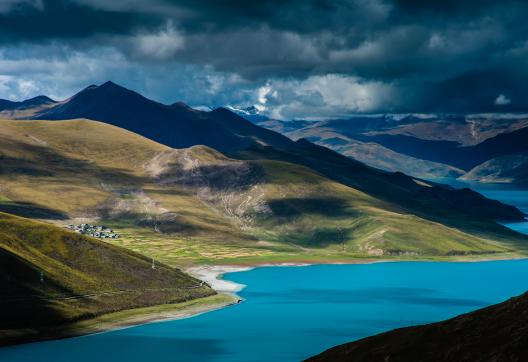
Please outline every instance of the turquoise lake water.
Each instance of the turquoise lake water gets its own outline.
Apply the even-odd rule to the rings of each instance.
[[[441,320],[499,302],[528,290],[528,260],[501,261],[465,263],[414,262],[380,263],[364,265],[320,265],[301,267],[263,267],[244,272],[226,274],[225,278],[248,286],[238,294],[246,299],[243,303],[188,319],[149,324],[111,332],[71,339],[30,344],[0,349],[0,362],[34,361],[49,362],[74,362],[157,361],[162,362],[217,361],[241,362],[298,361],[320,352],[332,346],[398,327]],[[489,197],[515,205],[528,214],[528,192],[493,187],[478,190]],[[528,222],[507,225],[520,231],[528,232]]]
[[[0,349],[0,361],[92,362],[139,361],[231,361],[298,361],[335,345],[398,327],[440,320],[507,299],[528,289],[528,260],[465,263],[415,262],[380,263],[361,265],[320,265],[301,267],[266,267],[225,275],[228,279],[248,286],[239,294],[247,300],[240,304],[187,319],[149,324],[91,336],[17,346]]]

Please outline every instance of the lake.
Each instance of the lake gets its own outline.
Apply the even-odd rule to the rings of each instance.
[[[187,319],[149,324],[121,330],[83,337],[24,345],[0,349],[0,361],[84,362],[147,361],[245,361],[297,361],[318,353],[331,346],[398,327],[441,320],[504,300],[527,290],[528,260],[449,263],[441,262],[393,262],[356,265],[319,265],[300,267],[266,267],[225,275],[228,279],[248,286],[239,293],[246,301],[240,304]]]
[[[248,286],[239,293],[246,301],[240,304],[187,319],[155,323],[94,335],[55,341],[30,344],[0,349],[0,361],[13,362],[30,361],[53,362],[112,362],[124,360],[128,362],[151,361],[163,362],[218,361],[240,362],[299,361],[335,345],[399,327],[441,320],[499,302],[528,290],[528,260],[449,263],[439,262],[402,262],[355,265],[319,265],[300,267],[264,267],[242,272],[226,274],[224,278]],[[528,214],[528,191],[521,191],[493,185],[479,186],[478,191],[491,198],[515,205]],[[528,232],[528,223],[506,224],[520,232]]]

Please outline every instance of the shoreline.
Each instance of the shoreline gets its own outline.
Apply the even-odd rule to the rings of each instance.
[[[136,326],[159,322],[183,319],[192,317],[239,303],[233,294],[219,293],[214,295],[185,302],[172,304],[165,304],[148,307],[135,308],[106,314],[93,318],[69,324],[39,329],[0,330],[0,347],[8,347],[28,343],[33,343],[98,334],[130,328]]]
[[[467,258],[439,260],[423,259],[352,259],[340,262],[323,261],[311,262],[252,263],[247,263],[215,265],[211,264],[203,265],[197,265],[184,269],[185,272],[209,284],[218,294],[181,303],[161,305],[130,309],[102,315],[91,319],[80,321],[75,323],[38,330],[31,329],[0,331],[0,347],[7,347],[25,343],[33,343],[68,338],[80,337],[114,331],[157,322],[185,319],[240,303],[244,299],[236,294],[247,286],[223,279],[224,274],[247,271],[262,267],[297,267],[321,265],[345,265],[368,264],[402,262],[486,262],[516,260],[527,260],[528,256],[513,256],[501,258]]]
[[[236,293],[244,289],[246,285],[233,282],[222,278],[225,274],[248,271],[258,268],[265,267],[300,267],[320,265],[351,265],[404,262],[442,262],[467,263],[505,261],[524,260],[528,260],[528,256],[514,256],[499,258],[473,258],[447,259],[443,260],[439,259],[369,259],[361,259],[339,262],[325,262],[321,261],[313,263],[305,262],[262,263],[213,264],[208,264],[193,266],[182,270],[194,277],[204,281],[210,285],[213,289],[219,293],[226,293],[242,300]]]

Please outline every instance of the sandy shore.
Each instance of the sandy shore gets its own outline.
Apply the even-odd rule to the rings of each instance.
[[[225,280],[221,277],[226,273],[246,271],[253,269],[253,267],[239,266],[206,265],[202,266],[197,266],[186,269],[185,271],[189,274],[207,283],[219,293],[229,293],[233,294],[243,289],[245,285],[235,283],[231,281]]]
[[[236,293],[245,288],[247,285],[240,284],[227,280],[223,279],[223,275],[228,273],[248,271],[258,267],[299,267],[303,266],[316,265],[311,263],[279,263],[275,264],[260,264],[252,266],[240,265],[206,265],[190,267],[184,271],[194,277],[204,281],[219,293],[227,293],[236,296]]]
[[[223,275],[228,273],[248,271],[256,268],[267,267],[297,267],[328,264],[335,265],[367,264],[401,262],[479,262],[509,260],[518,260],[527,259],[526,256],[517,256],[513,255],[502,258],[501,257],[493,258],[473,258],[469,257],[451,258],[444,260],[414,259],[363,259],[351,260],[340,262],[319,262],[315,263],[303,262],[257,264],[237,265],[207,265],[195,266],[185,269],[185,272],[193,276],[198,279],[203,280],[219,293],[227,293],[237,297],[236,293],[244,289],[247,285],[240,284],[227,280],[223,279]]]

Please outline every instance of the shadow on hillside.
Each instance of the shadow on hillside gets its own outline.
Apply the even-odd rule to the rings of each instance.
[[[203,165],[195,167],[191,170],[176,167],[162,175],[158,181],[162,184],[178,184],[190,187],[207,187],[214,191],[243,191],[247,190],[262,180],[264,176],[264,171],[261,166],[245,162],[235,162],[215,165]]]
[[[68,219],[67,214],[55,209],[45,207],[34,203],[28,202],[6,202],[4,203],[0,203],[0,212],[3,212],[23,217],[29,218],[40,219],[59,220],[63,220]]]
[[[0,156],[0,175],[4,174],[12,176],[20,175],[38,177],[58,177],[63,178],[69,176],[79,177],[81,174],[83,177],[92,176],[98,178],[105,182],[118,180],[121,182],[131,185],[147,181],[149,179],[144,177],[139,177],[116,167],[102,167],[98,166],[88,159],[81,159],[69,157],[58,153],[47,147],[36,145],[32,145],[22,142],[11,141],[7,146],[16,150],[20,150],[30,155],[30,158]]]
[[[29,176],[40,177],[45,176],[49,177],[54,175],[54,173],[44,168],[36,162],[30,160],[5,156],[0,156],[0,174],[17,175]]]
[[[71,291],[65,290],[44,276],[41,283],[40,270],[31,265],[26,261],[11,253],[1,248],[0,249],[0,299],[0,330],[5,329],[28,328],[60,323],[65,321],[66,317],[53,308],[49,301],[42,298],[55,294],[71,294]],[[7,342],[0,340],[0,344]]]
[[[183,234],[192,236],[208,230],[191,223],[186,217],[174,212],[168,212],[157,215],[141,213],[130,211],[116,212],[111,208],[99,208],[96,212],[100,215],[102,219],[146,228],[152,229],[161,234]]]
[[[268,204],[275,216],[287,218],[300,216],[307,214],[318,215],[326,217],[353,217],[359,215],[356,211],[350,208],[348,204],[342,199],[327,197],[329,198],[286,198],[269,201]]]

